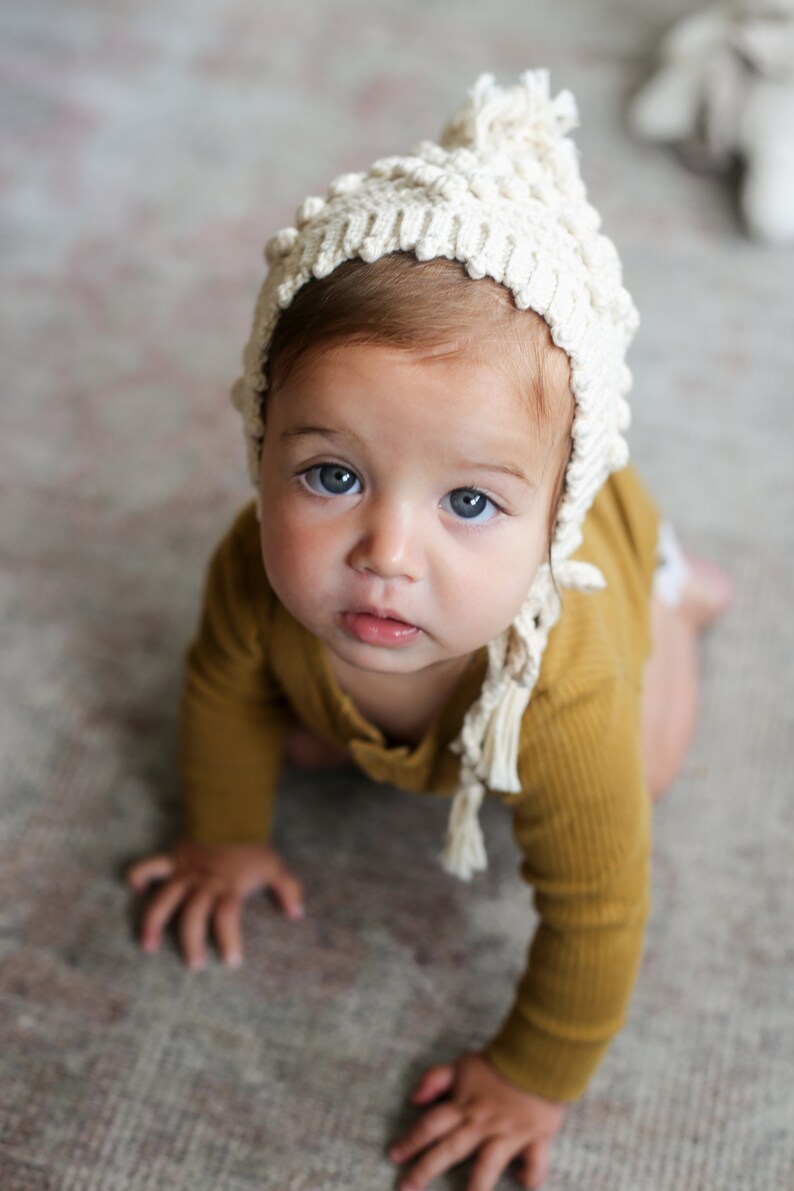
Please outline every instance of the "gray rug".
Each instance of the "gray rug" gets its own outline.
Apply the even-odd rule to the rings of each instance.
[[[622,112],[657,36],[683,3],[475,0],[179,0],[3,2],[0,21],[5,142],[0,180],[4,236],[0,614],[3,626],[0,817],[0,1184],[5,1191],[385,1191],[396,1183],[384,1149],[413,1117],[405,1098],[423,1068],[485,1042],[508,1007],[533,920],[504,811],[485,808],[491,870],[469,888],[450,880],[435,864],[447,806],[352,777],[283,774],[276,840],[306,883],[308,918],[288,923],[265,897],[248,906],[245,967],[187,972],[171,940],[157,957],[142,957],[133,941],[137,907],[121,881],[125,865],[168,840],[177,827],[176,710],[182,655],[194,626],[203,569],[210,548],[248,494],[239,425],[225,397],[246,338],[266,234],[290,220],[297,202],[335,177],[433,132],[483,68],[508,81],[529,65],[550,65],[554,88],[573,87],[585,121],[578,137],[589,190],[619,248],[644,323],[631,356],[635,377],[632,455],[687,544],[728,566],[739,587],[734,611],[705,642],[703,720],[683,775],[656,813],[653,917],[629,1022],[559,1137],[548,1191],[767,1191],[794,1186],[794,886],[791,881],[794,550],[794,255],[759,249],[742,238],[729,189],[628,138]],[[433,1186],[464,1189],[465,1167]]]

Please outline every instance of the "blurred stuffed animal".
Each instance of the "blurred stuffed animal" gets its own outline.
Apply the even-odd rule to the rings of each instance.
[[[665,35],[660,48],[661,67],[629,105],[631,127],[641,136],[654,141],[677,142],[697,151],[716,168],[723,168],[738,159],[742,163],[741,209],[752,236],[776,244],[794,242],[794,0],[726,0],[681,20]]]

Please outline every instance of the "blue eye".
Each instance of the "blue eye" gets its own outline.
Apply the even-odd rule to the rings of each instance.
[[[499,510],[487,496],[478,490],[470,488],[460,488],[452,491],[444,497],[444,501],[448,500],[452,512],[461,519],[481,523],[492,520]],[[490,507],[491,512],[489,516],[481,516],[481,514]]]
[[[322,464],[310,468],[302,474],[309,488],[313,491],[323,496],[356,494],[361,488],[354,491],[354,484],[360,484],[360,480],[353,471],[343,465],[333,464]]]

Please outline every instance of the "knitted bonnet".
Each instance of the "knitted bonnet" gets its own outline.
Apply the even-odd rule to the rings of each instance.
[[[380,159],[366,172],[344,174],[332,182],[325,197],[308,197],[297,211],[295,225],[281,230],[266,242],[265,257],[269,269],[259,294],[242,375],[233,386],[232,401],[243,417],[250,476],[257,490],[257,514],[260,518],[259,473],[263,435],[264,365],[278,315],[311,278],[323,278],[348,259],[372,262],[396,251],[410,252],[421,261],[443,257],[461,262],[474,280],[487,276],[509,288],[519,309],[531,309],[547,321],[553,341],[569,355],[574,401],[573,444],[551,544],[552,568],[542,563],[515,621],[488,645],[488,668],[478,699],[467,711],[459,736],[449,747],[460,756],[459,786],[452,805],[442,863],[448,871],[466,880],[487,864],[477,813],[486,790],[519,793],[518,750],[521,720],[538,677],[548,634],[560,615],[561,601],[555,586],[589,592],[606,585],[601,572],[592,564],[570,558],[582,541],[582,525],[589,507],[608,475],[626,464],[629,450],[623,436],[631,416],[625,397],[632,380],[623,358],[638,324],[637,312],[622,282],[619,258],[612,242],[599,233],[600,217],[586,199],[574,143],[566,134],[579,123],[575,101],[568,90],[551,99],[547,70],[522,73],[518,85],[501,88],[488,73],[478,77],[463,107],[448,121],[438,142],[421,141],[410,155]]]

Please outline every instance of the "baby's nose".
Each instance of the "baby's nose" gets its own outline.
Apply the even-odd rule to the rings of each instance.
[[[350,565],[357,570],[370,572],[384,579],[405,578],[416,580],[421,577],[422,568],[416,520],[407,507],[381,502],[377,505],[373,504],[364,519],[349,558]]]

